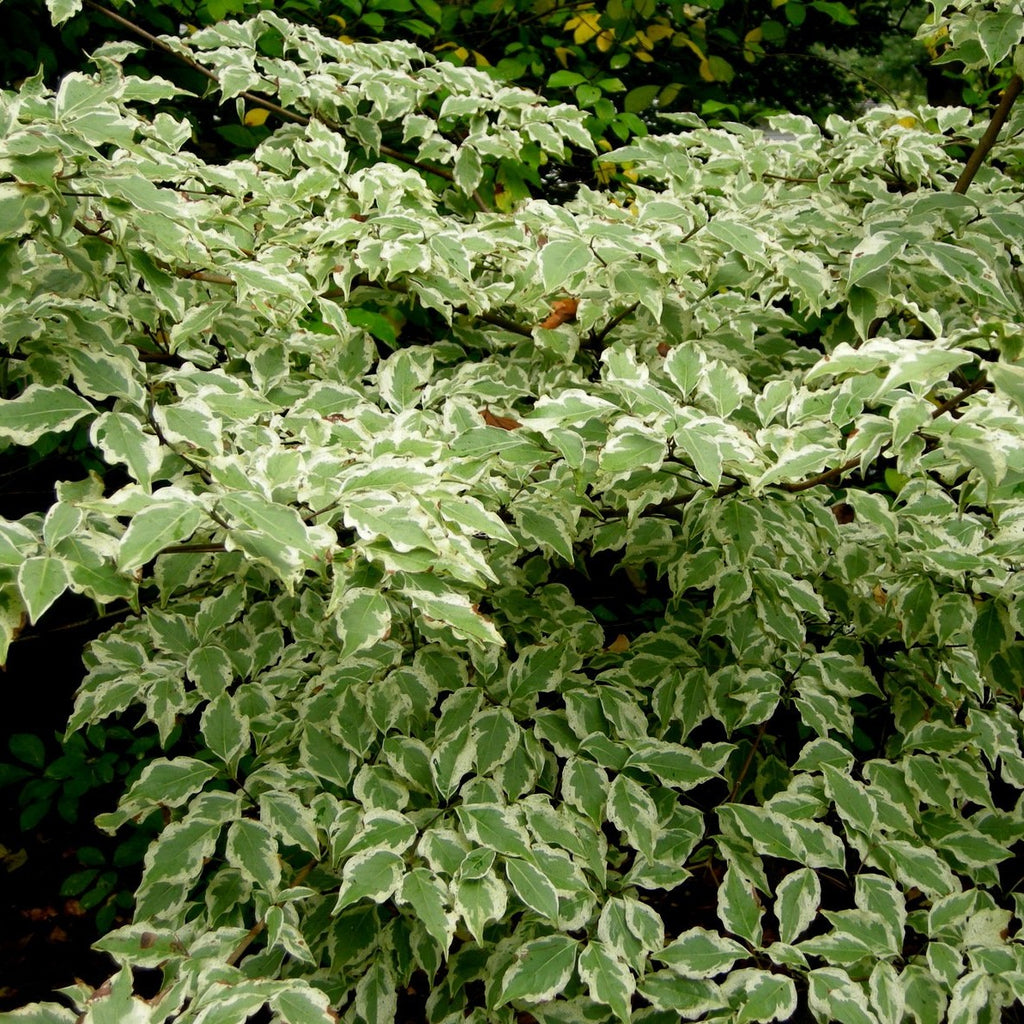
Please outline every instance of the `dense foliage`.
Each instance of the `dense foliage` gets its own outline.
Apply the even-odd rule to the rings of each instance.
[[[211,100],[275,115],[253,156],[215,165],[195,153],[170,79],[125,74],[138,43],[107,43],[52,92],[38,75],[0,98],[0,339],[4,347],[0,437],[8,452],[78,451],[83,475],[61,482],[47,512],[0,522],[0,648],[69,590],[132,613],[89,648],[69,732],[103,721],[151,722],[174,749],[152,760],[100,828],[163,816],[136,895],[134,920],[99,943],[120,965],[106,986],[65,990],[75,1009],[46,1003],[15,1013],[17,1022],[242,1022],[261,1007],[288,1024],[391,1021],[412,989],[431,1023],[538,1021],[814,1020],[877,1024],[995,1021],[1024,991],[1021,892],[1024,466],[1021,128],[1015,74],[989,131],[964,108],[874,109],[856,121],[778,116],[770,134],[670,115],[669,130],[607,155],[635,179],[555,205],[527,193],[542,164],[594,149],[584,112],[432,58],[410,43],[348,44],[267,11],[161,43],[210,80]],[[1024,62],[1019,4],[962,0],[934,12],[955,57],[977,68]],[[133,968],[160,968],[160,991],[136,994]],[[75,0],[52,0],[57,21],[74,14]],[[981,143],[966,171],[951,155]],[[1008,111],[994,159],[982,159]]]
[[[244,19],[266,8],[345,41],[408,40],[450,62],[483,68],[504,82],[534,89],[559,102],[572,102],[587,111],[587,126],[596,139],[621,140],[642,129],[657,110],[688,110],[708,117],[753,120],[767,112],[797,111],[819,118],[830,112],[847,114],[887,90],[921,92],[928,47],[912,39],[926,8],[920,0],[894,4],[877,0],[843,3],[830,0],[722,0],[701,4],[651,0],[568,2],[561,0],[486,0],[441,4],[431,0],[194,0],[138,0],[130,16],[150,29],[175,35],[231,18]],[[76,17],[54,29],[42,15],[43,0],[5,0],[11,42],[0,51],[0,81],[12,82],[35,73],[42,64],[49,80],[81,65],[85,52],[105,41],[122,38],[125,26],[116,20],[120,1],[88,3]],[[209,106],[188,111],[194,123],[209,122]],[[232,125],[227,137],[239,143],[245,135]],[[217,126],[205,123],[206,135],[214,134]]]

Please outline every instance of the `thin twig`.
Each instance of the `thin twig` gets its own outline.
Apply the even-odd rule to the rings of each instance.
[[[990,386],[984,369],[975,380],[951,398],[937,406],[931,415],[933,420],[958,407],[965,399]]]
[[[953,190],[956,194],[965,194],[969,186],[997,139],[999,133],[1008,116],[1014,102],[1022,90],[1024,83],[1020,75],[1014,74],[1004,89],[999,103],[991,118],[988,126],[980,141],[968,160]]]
[[[749,770],[751,764],[767,728],[769,720],[765,720],[760,726],[746,758],[737,776],[728,798],[728,803],[734,802],[741,786]]]
[[[640,306],[640,301],[637,300],[612,318],[598,333],[590,335],[593,345],[600,346],[608,335],[624,320],[635,311]]]

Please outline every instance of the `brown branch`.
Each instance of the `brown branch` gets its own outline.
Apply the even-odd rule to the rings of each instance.
[[[780,488],[792,493],[803,491],[829,482],[840,477],[845,473],[859,465],[861,458],[857,457],[829,470],[823,472],[805,480],[794,483],[779,483]],[[881,448],[879,454],[887,448],[889,443]]]
[[[591,341],[594,346],[600,346],[608,335],[624,320],[636,310],[640,304],[639,299],[612,318],[597,334],[591,333]]]
[[[473,314],[464,307],[455,311],[492,325],[500,327],[510,332],[525,337],[532,337],[532,329],[500,315],[486,312]]]
[[[1022,90],[1024,83],[1020,75],[1014,74],[1004,89],[999,103],[991,118],[988,126],[977,146],[969,158],[954,188],[954,193],[965,194],[969,186],[997,139],[999,133],[1008,116],[1014,102]]]
[[[951,398],[937,406],[931,415],[933,420],[955,409],[968,397],[990,386],[984,369],[974,381]]]

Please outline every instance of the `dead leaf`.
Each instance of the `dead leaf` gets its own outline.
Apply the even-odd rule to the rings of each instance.
[[[567,298],[554,301],[551,306],[551,314],[541,323],[541,327],[547,329],[554,329],[564,323],[575,320],[580,300],[573,298]]]
[[[605,649],[608,653],[624,653],[630,648],[630,640],[626,635],[619,633],[616,637]]]
[[[855,511],[853,506],[848,503],[841,502],[831,506],[832,513],[838,524],[843,525],[853,522],[855,518]]]
[[[513,418],[500,416],[493,414],[486,405],[480,414],[486,425],[495,427],[509,431],[520,428],[522,424]]]

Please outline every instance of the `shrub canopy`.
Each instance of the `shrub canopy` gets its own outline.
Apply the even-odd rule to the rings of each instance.
[[[68,989],[78,1008],[31,1006],[16,1021],[238,1021],[265,1005],[287,1024],[394,1021],[400,992],[419,984],[431,1024],[511,1022],[525,1009],[539,1022],[783,1021],[797,1011],[850,1024],[996,1021],[1024,990],[1023,906],[1012,865],[1020,850],[1024,436],[1021,114],[1013,112],[993,159],[963,169],[952,155],[986,131],[964,108],[874,109],[856,121],[778,116],[770,134],[670,115],[666,131],[608,154],[631,178],[558,205],[528,195],[526,181],[592,143],[582,112],[429,57],[411,43],[347,44],[268,12],[160,43],[210,80],[211,97],[276,119],[251,157],[214,165],[193,152],[173,81],[123,73],[137,42],[107,43],[52,93],[37,76],[0,101],[0,337],[5,351],[0,436],[9,453],[70,447],[84,467],[43,513],[0,522],[0,648],[69,590],[132,613],[90,647],[69,731],[113,716],[152,723],[166,741],[182,723],[189,740],[154,760],[99,827],[113,831],[158,809],[167,824],[148,852],[133,921],[99,943],[120,965],[107,987]],[[968,65],[1020,64],[1024,19],[1012,3],[938,3],[934,21]],[[163,970],[159,996],[133,995],[133,966]]]

